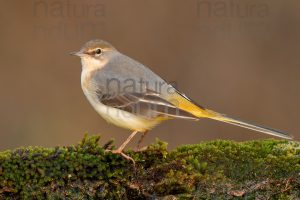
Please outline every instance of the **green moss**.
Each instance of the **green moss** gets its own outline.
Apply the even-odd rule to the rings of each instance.
[[[98,146],[99,136],[86,137],[77,145],[68,147],[43,148],[39,147],[28,147],[0,153],[0,199],[297,199],[300,195],[300,143],[296,142],[269,140],[245,142],[218,141],[206,142],[195,145],[188,145],[182,146],[168,153],[166,143],[158,141],[143,152],[126,152],[136,160],[136,166],[119,156],[111,153],[105,153],[104,149]]]

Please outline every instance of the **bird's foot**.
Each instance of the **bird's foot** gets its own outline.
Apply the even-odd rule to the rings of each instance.
[[[135,167],[135,162],[133,158],[129,156],[122,152],[122,150],[118,149],[114,150],[110,150],[106,149],[105,152],[110,152],[114,154],[119,154],[124,158],[127,160],[129,160],[133,162],[133,163]]]

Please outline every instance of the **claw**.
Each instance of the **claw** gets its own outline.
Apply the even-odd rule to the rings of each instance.
[[[120,147],[116,150],[110,150],[106,149],[105,152],[110,152],[114,154],[119,154],[126,159],[132,161],[134,165],[134,169],[135,167],[135,161],[131,157],[127,155],[122,152],[125,147],[130,141],[138,132],[139,131],[135,131],[131,133],[131,134]]]
[[[133,163],[135,167],[135,162],[133,158],[127,155],[120,150],[118,149],[116,150],[105,150],[105,152],[110,152],[114,154],[119,154],[124,158],[127,160],[129,160],[133,162]]]

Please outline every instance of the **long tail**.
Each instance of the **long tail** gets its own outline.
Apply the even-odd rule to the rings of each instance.
[[[185,111],[190,113],[199,118],[208,118],[219,121],[223,122],[242,127],[260,132],[274,136],[287,139],[292,140],[293,138],[287,134],[281,131],[276,130],[251,123],[246,122],[241,120],[235,119],[219,113],[213,111],[205,108],[197,104],[183,94],[178,91],[175,93],[169,96],[169,101],[172,102],[172,100],[176,100],[176,105],[181,109]]]
[[[206,117],[211,119],[223,122],[234,125],[249,129],[267,134],[278,137],[290,140],[294,139],[286,133],[270,128],[258,125],[240,120],[231,118],[224,115],[210,110],[207,110],[206,109],[207,113]]]

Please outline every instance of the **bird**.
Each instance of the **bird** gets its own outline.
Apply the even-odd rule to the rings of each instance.
[[[251,123],[216,112],[198,104],[170,84],[146,66],[120,52],[110,43],[100,39],[94,39],[85,43],[79,51],[69,53],[71,54],[80,57],[82,66],[81,79],[81,86],[84,94],[97,113],[109,123],[132,131],[128,138],[124,141],[120,147],[112,151],[113,153],[120,154],[127,159],[133,159],[127,155],[123,151],[126,146],[137,133],[143,133],[139,144],[147,133],[162,122],[173,119],[184,119],[197,121],[202,118],[206,118],[223,122],[249,129],[285,139],[292,140],[291,136],[284,132]]]

